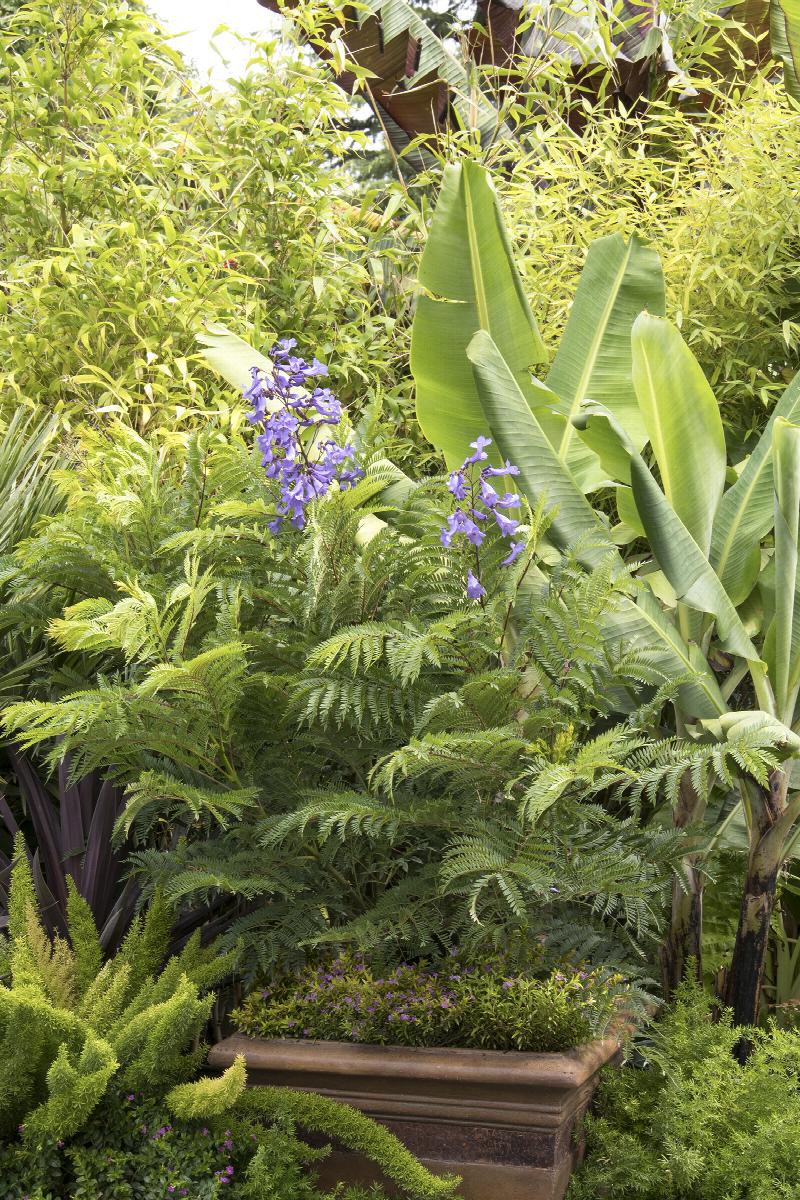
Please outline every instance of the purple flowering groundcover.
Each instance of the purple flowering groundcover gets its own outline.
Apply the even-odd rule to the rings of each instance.
[[[624,993],[619,977],[578,968],[560,968],[541,975],[511,971],[500,961],[470,967],[455,957],[436,964],[403,964],[381,972],[357,956],[346,955],[251,993],[233,1017],[241,1031],[254,1036],[286,1038],[311,1038],[385,1045],[474,1047],[501,1050],[562,1051],[602,1035],[613,1021]]]

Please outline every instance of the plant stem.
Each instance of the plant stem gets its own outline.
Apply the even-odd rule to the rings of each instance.
[[[699,983],[702,979],[702,929],[704,878],[701,855],[690,852],[683,857],[685,880],[674,879],[672,885],[672,905],[670,929],[660,951],[664,995],[668,1001],[684,976],[689,960],[694,960],[694,974]],[[705,807],[692,785],[688,770],[681,778],[677,804],[673,812],[673,824],[675,828],[684,829],[698,822],[702,817]]]
[[[775,902],[777,877],[783,861],[785,837],[776,835],[779,831],[774,828],[784,814],[787,802],[788,776],[785,770],[779,768],[771,773],[768,789],[759,789],[754,801],[750,837],[750,851],[736,938],[725,999],[732,1008],[735,1024],[744,1026],[758,1024],[761,994],[771,920]],[[749,1053],[749,1044],[743,1039],[741,1046],[741,1058]]]

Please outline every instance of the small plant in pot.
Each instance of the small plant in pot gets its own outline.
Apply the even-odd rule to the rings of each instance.
[[[590,971],[566,967],[539,974],[518,969],[500,959],[472,966],[456,956],[431,964],[402,964],[394,968],[375,969],[359,955],[347,954],[251,994],[232,1018],[244,1033],[261,1037],[327,1040],[386,1046],[478,1048],[497,1051],[561,1052],[608,1034],[625,993],[620,976],[597,969]]]
[[[213,1049],[210,1062],[220,1068],[244,1056],[252,1083],[271,1081],[321,1090],[354,1104],[396,1131],[433,1171],[459,1173],[464,1197],[480,1197],[501,1186],[506,1196],[551,1197],[563,1194],[573,1161],[572,1130],[590,1098],[598,1069],[618,1052],[614,1029],[626,990],[620,976],[599,969],[547,968],[542,954],[526,971],[498,957],[475,966],[455,955],[438,960],[382,968],[350,952],[253,992],[233,1016],[242,1032]],[[376,1173],[355,1156],[339,1153],[332,1165],[346,1177],[362,1183],[376,1178]]]

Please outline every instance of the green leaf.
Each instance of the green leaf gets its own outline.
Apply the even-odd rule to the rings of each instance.
[[[777,711],[785,722],[792,724],[800,672],[800,596],[798,592],[798,533],[800,525],[800,427],[780,417],[773,426],[773,465],[775,500],[775,620],[774,688]]]
[[[702,727],[718,741],[735,742],[750,733],[761,731],[775,744],[784,747],[790,757],[800,757],[800,737],[782,721],[761,709],[755,710],[739,710],[727,713],[720,718],[701,721]]]
[[[668,321],[643,313],[637,318],[632,331],[633,382],[650,444],[658,466],[666,498],[704,554],[709,555],[713,520],[723,492],[727,462],[725,440],[718,404],[702,370],[676,328]]]
[[[203,332],[197,335],[197,339],[205,349],[200,352],[210,367],[240,391],[244,391],[251,382],[250,368],[256,366],[268,375],[272,375],[272,365],[269,358],[255,350],[245,341],[220,324],[209,324]]]
[[[784,81],[787,93],[795,100],[800,102],[800,0],[770,0],[769,8],[771,49],[774,56],[782,63],[784,70]]]
[[[759,574],[760,564],[759,543],[772,527],[774,516],[773,500],[772,451],[773,426],[780,417],[792,421],[800,417],[800,374],[798,374],[785,391],[737,481],[723,496],[715,518],[711,548],[711,563],[734,603],[738,605],[751,593]]]
[[[411,366],[417,388],[417,416],[425,436],[444,454],[450,468],[460,465],[469,452],[469,442],[488,431],[466,350],[474,334],[481,329],[489,333],[507,363],[518,388],[527,389],[528,368],[545,357],[544,347],[516,270],[496,196],[488,173],[474,162],[447,167],[419,272],[420,284],[432,294],[419,297],[412,330]]]
[[[635,237],[626,242],[622,235],[616,234],[596,240],[590,247],[564,334],[546,382],[565,404],[563,425],[557,447],[560,458],[572,467],[574,459],[586,453],[572,421],[588,398],[602,405],[615,415],[636,449],[642,449],[647,436],[632,382],[631,330],[635,320],[644,309],[660,315],[665,311],[664,283],[658,254]],[[598,483],[604,477],[598,466],[596,476]]]
[[[679,687],[679,700],[682,712],[694,718],[710,718],[728,711],[713,672],[696,644],[687,644],[669,613],[665,611],[649,588],[643,588],[634,602],[626,597],[622,597],[618,610],[608,615],[604,623],[604,639],[612,646],[616,640],[624,650],[640,649],[649,651],[655,664],[669,677],[689,677],[689,681]]]
[[[559,458],[519,388],[507,363],[488,333],[479,330],[473,338],[466,352],[473,367],[475,385],[485,417],[484,428],[488,425],[502,454],[519,468],[518,486],[534,508],[540,498],[557,511],[548,532],[549,539],[562,550],[593,533],[608,537],[597,515],[582,493],[565,463]]]
[[[606,421],[616,432],[630,459],[632,492],[638,513],[654,555],[661,569],[680,599],[689,607],[715,616],[717,635],[723,647],[753,663],[761,661],[734,606],[706,557],[659,487],[641,457],[634,449],[612,414],[596,406],[584,413],[583,420],[588,424],[594,421]]]

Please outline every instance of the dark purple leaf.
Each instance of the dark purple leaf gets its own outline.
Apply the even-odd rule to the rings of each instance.
[[[97,797],[88,835],[84,865],[82,893],[93,911],[99,929],[104,925],[112,905],[122,871],[122,858],[113,849],[112,836],[120,802],[119,789],[106,781],[102,786]]]
[[[38,850],[49,888],[65,911],[67,894],[63,871],[62,852],[59,826],[54,804],[27,756],[9,746],[9,753],[17,780],[26,799],[38,846]]]
[[[19,831],[19,826],[4,794],[0,793],[0,816],[10,836],[14,839]]]
[[[64,874],[71,875],[80,892],[83,872],[82,862],[86,846],[80,785],[69,783],[70,761],[66,758],[60,763],[58,772],[59,786],[59,808],[61,836],[61,851]]]
[[[43,874],[39,853],[37,849],[30,864],[39,902],[40,914],[46,929],[52,935],[56,933],[65,936],[67,932],[66,919],[66,903],[60,905],[48,887]],[[59,877],[63,886],[63,875]]]
[[[136,911],[141,892],[140,885],[132,878],[127,880],[123,890],[106,921],[100,929],[100,943],[105,954],[110,955],[116,952],[128,931]]]

